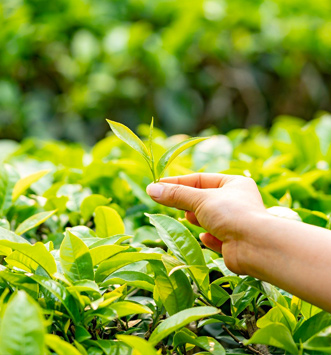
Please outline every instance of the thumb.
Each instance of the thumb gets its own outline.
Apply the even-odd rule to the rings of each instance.
[[[183,210],[190,211],[194,212],[197,207],[203,198],[205,198],[205,195],[202,189],[195,188],[189,187],[182,185],[166,183],[153,183],[148,185],[146,190],[152,199],[159,203],[169,207],[174,207]]]

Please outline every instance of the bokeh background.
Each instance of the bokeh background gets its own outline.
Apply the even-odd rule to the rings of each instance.
[[[158,126],[170,134],[181,133],[195,134],[212,125],[224,133],[234,128],[258,125],[269,127],[277,115],[294,115],[309,120],[321,110],[331,110],[331,0],[88,0],[0,0],[0,137],[20,140],[27,136],[63,139],[91,144],[104,136],[108,130],[105,117],[124,123],[134,129],[142,122],[148,123],[153,115]]]

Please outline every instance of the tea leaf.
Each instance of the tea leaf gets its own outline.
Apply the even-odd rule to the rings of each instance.
[[[81,355],[81,354],[74,346],[67,342],[61,339],[59,336],[51,334],[47,334],[46,337],[46,343],[49,348],[56,352],[57,355],[66,355],[70,354],[71,355]]]
[[[0,334],[0,354],[21,355],[44,355],[45,351],[45,336],[44,323],[42,312],[38,304],[29,296],[23,291],[18,291],[11,299],[5,311],[1,321]]]
[[[56,210],[47,212],[49,211],[39,213],[32,216],[27,219],[20,224],[15,231],[15,233],[19,235],[23,234],[31,229],[32,229],[40,225],[57,212]]]
[[[10,242],[5,240],[0,240],[0,244],[7,246],[13,249],[18,251],[26,256],[42,267],[51,277],[57,270],[56,264],[54,258],[46,248],[45,245],[40,242],[38,242],[34,245],[19,243]]]
[[[205,137],[203,138],[191,138],[177,144],[173,147],[166,151],[159,160],[157,164],[156,171],[156,173],[159,180],[163,175],[165,171],[165,170],[174,159],[185,150],[207,139],[209,139]]]
[[[90,254],[92,258],[93,264],[93,266],[100,264],[103,261],[123,251],[127,250],[130,246],[110,245],[103,245],[105,246],[101,246],[95,247],[90,249]]]
[[[20,179],[15,185],[13,190],[12,197],[13,201],[16,201],[18,197],[22,194],[34,183],[43,177],[51,171],[49,170],[41,170],[41,171],[31,174],[25,177]]]
[[[147,314],[145,313],[151,314],[153,313],[150,308],[147,307],[140,304],[128,301],[121,301],[115,303],[108,307],[113,310],[114,310],[119,318],[129,315],[134,314]]]
[[[244,344],[263,344],[273,346],[287,351],[291,354],[295,355],[299,353],[296,345],[288,328],[284,325],[280,323],[274,323],[268,325],[265,327],[256,331],[252,337],[248,340],[244,340]]]
[[[187,265],[193,265],[206,266],[202,251],[200,245],[187,228],[178,221],[168,216],[164,215],[157,214],[153,215],[146,214],[150,219],[151,224],[155,226],[160,237],[167,246],[174,254],[178,259]]]
[[[150,337],[149,342],[154,346],[160,342],[161,340],[177,330],[192,322],[200,319],[206,317],[219,313],[219,309],[212,307],[197,307],[193,308],[190,308],[177,313],[173,315],[165,320],[159,325],[157,327],[153,332]]]
[[[109,259],[102,262],[96,272],[95,277],[96,282],[102,282],[106,277],[110,275],[117,270],[125,266],[138,261],[149,260],[161,260],[162,254],[153,253],[133,252],[127,252],[125,253],[121,253],[114,256]]]
[[[197,335],[189,330],[185,328],[175,334],[173,342],[175,348],[182,344],[186,344],[187,343],[195,345],[207,351],[211,354],[216,355],[224,355],[226,354],[225,350],[221,344],[213,338],[205,336],[197,337]]]
[[[80,207],[81,213],[85,221],[89,220],[93,214],[96,208],[100,206],[104,206],[110,203],[111,199],[107,198],[102,195],[94,194],[92,194],[84,199]]]
[[[93,280],[94,278],[93,265],[91,256],[88,247],[77,237],[68,230],[67,229],[66,235],[60,246],[60,261],[65,274],[68,278],[74,281],[78,281],[84,279],[88,279]]]
[[[120,234],[124,234],[125,230],[124,224],[120,216],[117,211],[110,207],[102,206],[98,206],[95,211],[95,215],[96,233],[99,237],[104,238],[115,235]]]
[[[117,284],[121,285],[126,284],[127,286],[131,286],[135,287],[152,292],[154,291],[154,279],[142,272],[134,271],[119,271],[112,274],[102,283],[101,287],[106,287],[110,285],[114,285]]]
[[[156,261],[152,261],[151,264],[155,274],[155,287],[161,301],[169,314],[172,315],[184,309],[192,307],[194,300],[194,296],[192,288],[188,278],[182,270],[175,271],[170,277],[162,262]]]
[[[153,346],[144,339],[137,336],[121,335],[116,335],[117,339],[123,342],[132,348],[136,350],[139,353],[136,355],[159,355],[156,351]]]
[[[144,158],[148,163],[150,166],[150,155],[145,145],[129,128],[124,125],[117,122],[113,121],[107,119],[106,121],[107,121],[115,135],[120,139],[126,143],[143,156]]]

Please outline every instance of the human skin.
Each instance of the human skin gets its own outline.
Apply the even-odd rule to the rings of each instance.
[[[164,205],[177,208],[186,211],[186,218],[191,223],[202,227],[208,232],[200,234],[200,238],[204,245],[222,254],[227,267],[236,274],[249,275],[277,286],[331,313],[331,231],[326,229],[270,215],[265,208],[260,194],[255,183],[252,179],[240,176],[206,173],[167,178],[162,179],[160,183],[148,185],[147,191],[153,200]]]

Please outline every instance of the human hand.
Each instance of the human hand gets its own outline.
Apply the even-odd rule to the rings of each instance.
[[[223,254],[225,263],[230,270],[238,274],[249,274],[249,259],[250,251],[254,246],[254,238],[251,232],[254,227],[254,220],[260,216],[266,215],[266,211],[260,194],[255,183],[252,179],[241,176],[218,174],[209,174],[194,174],[178,177],[165,178],[156,184],[150,184],[147,188],[147,192],[153,200],[164,205],[177,208],[186,211],[186,218],[191,223],[203,227],[207,232],[200,235],[202,243],[212,249]]]

